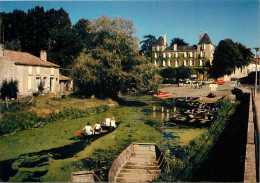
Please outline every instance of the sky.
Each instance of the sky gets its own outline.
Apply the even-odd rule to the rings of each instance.
[[[138,0],[130,1],[122,0],[112,1],[108,0],[104,1],[56,1],[0,1],[0,12],[11,12],[15,9],[22,10],[26,12],[30,9],[36,6],[43,6],[45,11],[53,8],[57,10],[61,8],[65,9],[69,14],[72,24],[75,24],[79,19],[83,18],[93,20],[103,15],[106,15],[112,18],[117,17],[121,17],[132,20],[136,29],[135,35],[142,41],[144,35],[153,35],[157,38],[162,35],[166,35],[168,46],[173,38],[182,38],[191,45],[199,43],[199,31],[207,32],[214,45],[218,45],[219,41],[227,38],[231,39],[235,42],[239,42],[250,48],[260,47],[260,0],[182,0],[168,0],[164,1],[160,0]]]

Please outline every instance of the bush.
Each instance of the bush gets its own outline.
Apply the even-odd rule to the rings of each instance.
[[[12,80],[8,82],[7,80],[4,80],[2,84],[0,90],[2,100],[3,99],[5,99],[5,97],[12,98],[17,98],[18,88],[18,84],[17,80],[10,79]]]

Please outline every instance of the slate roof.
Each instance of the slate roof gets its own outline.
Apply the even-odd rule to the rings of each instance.
[[[197,49],[192,46],[177,46],[177,51],[194,51]],[[168,47],[164,50],[167,51],[173,51],[173,46],[169,47]]]
[[[58,65],[54,64],[50,62],[41,60],[41,58],[37,57],[26,52],[15,51],[9,50],[4,50],[4,58],[5,58],[13,62],[17,65],[26,65],[35,66],[52,67],[61,67]]]
[[[153,46],[164,46],[164,39],[161,35],[156,42],[155,42]],[[167,42],[166,45],[167,46],[168,46]]]
[[[200,45],[203,44],[212,44],[213,46],[213,44],[210,39],[207,33],[206,32],[198,44]]]

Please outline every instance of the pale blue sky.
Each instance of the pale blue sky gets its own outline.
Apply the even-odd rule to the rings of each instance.
[[[221,39],[229,38],[236,42],[240,42],[250,48],[256,47],[260,47],[260,2],[257,0],[234,0],[230,1],[212,0],[204,1],[188,0],[180,1],[174,0],[162,1],[154,0],[152,1],[46,1],[0,1],[0,12],[10,12],[15,9],[27,11],[37,5],[42,6],[47,10],[52,8],[56,9],[63,8],[68,12],[72,22],[74,24],[81,18],[83,18],[91,20],[99,17],[102,15],[106,15],[112,18],[118,16],[130,19],[134,22],[135,27],[137,31],[135,35],[142,41],[142,36],[150,34],[158,37],[166,33],[168,45],[172,38],[179,37],[192,45],[198,43],[198,34],[200,30],[208,33],[214,45],[217,45]]]

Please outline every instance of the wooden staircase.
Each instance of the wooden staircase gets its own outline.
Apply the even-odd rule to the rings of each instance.
[[[146,145],[138,146],[138,148],[135,148],[132,152],[130,157],[118,172],[116,177],[115,180],[117,182],[145,182],[152,181],[159,175],[161,171],[157,161],[156,158],[156,153],[155,146]]]

